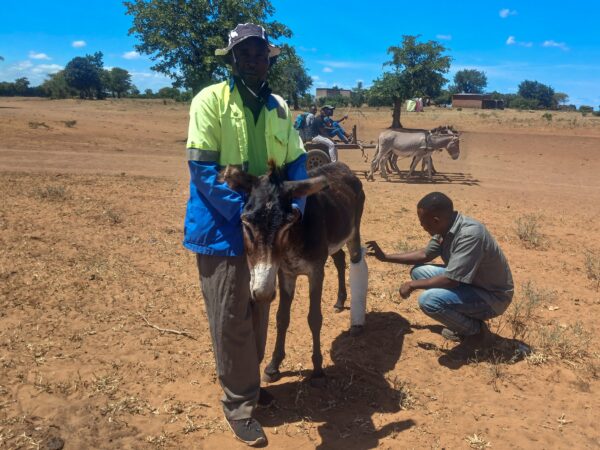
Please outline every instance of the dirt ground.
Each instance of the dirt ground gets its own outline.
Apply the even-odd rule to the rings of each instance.
[[[600,119],[575,113],[553,113],[549,120],[541,112],[450,110],[430,108],[424,113],[402,114],[404,126],[429,128],[450,123],[462,132],[460,159],[452,161],[446,153],[433,156],[439,173],[432,181],[395,175],[388,181],[367,182],[363,175],[368,166],[358,150],[341,150],[340,157],[362,178],[367,200],[362,228],[364,240],[376,239],[389,251],[418,248],[428,241],[415,215],[415,203],[427,192],[441,190],[453,199],[457,209],[486,223],[510,261],[517,290],[512,309],[489,326],[503,337],[496,348],[463,361],[452,357],[452,347],[439,336],[440,328],[417,309],[417,293],[402,301],[396,290],[408,277],[409,267],[385,265],[371,258],[366,333],[357,339],[348,336],[349,310],[335,315],[336,284],[333,264],[327,264],[322,342],[328,385],[320,389],[308,385],[311,345],[307,323],[307,285],[300,281],[293,308],[283,379],[267,387],[276,398],[275,406],[257,413],[273,449],[457,448],[504,449],[599,448],[600,365],[598,341],[600,250]],[[58,101],[0,98],[0,448],[131,449],[160,448],[203,449],[246,448],[232,438],[222,416],[204,307],[199,291],[194,256],[181,246],[188,180],[184,151],[187,125],[187,105],[156,101]],[[360,138],[370,142],[390,123],[390,110],[342,109],[359,128]],[[275,304],[273,308],[267,354],[273,350]],[[187,332],[193,338],[157,330],[149,325]],[[399,163],[406,172],[408,160]]]

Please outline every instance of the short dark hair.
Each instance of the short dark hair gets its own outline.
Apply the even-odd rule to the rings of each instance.
[[[428,212],[439,213],[452,213],[454,209],[452,200],[447,196],[440,192],[432,192],[423,197],[417,204],[417,208],[424,210]]]

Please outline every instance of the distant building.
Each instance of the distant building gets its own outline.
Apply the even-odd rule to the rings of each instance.
[[[464,108],[491,109],[504,109],[504,100],[494,100],[490,94],[469,94],[463,93],[461,94],[454,94],[452,97],[452,104],[453,108],[459,107]]]
[[[342,96],[345,97],[351,97],[351,90],[346,89],[332,88],[316,88],[316,99],[322,98]]]

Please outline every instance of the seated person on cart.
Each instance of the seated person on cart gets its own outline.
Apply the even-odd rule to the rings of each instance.
[[[329,137],[337,137],[345,143],[348,144],[351,137],[345,130],[340,123],[348,118],[347,114],[337,121],[333,119],[333,115],[335,107],[333,106],[327,105],[321,110],[325,110],[325,116],[324,121],[326,126],[329,130]]]
[[[327,112],[327,106],[322,108],[319,115],[314,118],[312,125],[312,143],[319,144],[326,147],[332,163],[338,161],[337,150],[333,141],[332,142],[330,133],[331,128],[326,125],[325,120],[328,117]]]

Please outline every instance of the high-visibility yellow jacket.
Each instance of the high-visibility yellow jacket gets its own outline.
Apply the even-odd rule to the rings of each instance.
[[[246,170],[248,163],[248,136],[243,101],[233,79],[229,82],[224,82],[209,86],[196,95],[191,104],[187,146],[188,162],[191,177],[185,224],[184,247],[198,253],[232,256],[243,255],[243,242],[240,217],[245,201],[244,195],[232,190],[218,179],[219,170],[228,165],[237,165]],[[271,94],[265,102],[265,136],[267,159],[272,160],[280,167],[285,167],[289,180],[301,180],[307,177],[305,165],[306,156],[301,139],[293,126],[292,118],[288,107],[281,97]],[[305,199],[295,199],[293,204],[303,212]]]

